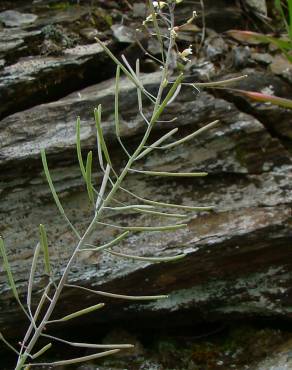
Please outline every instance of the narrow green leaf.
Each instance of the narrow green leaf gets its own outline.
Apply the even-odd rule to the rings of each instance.
[[[167,218],[178,218],[183,219],[181,218],[186,218],[186,215],[182,214],[177,214],[161,212],[150,210],[138,208],[135,208],[135,210],[142,213],[149,214],[156,216],[159,216]]]
[[[31,308],[32,292],[35,274],[36,269],[37,267],[37,263],[39,255],[41,249],[41,245],[40,243],[36,243],[38,244],[36,245],[31,266],[30,274],[28,282],[27,300],[27,304],[32,320],[33,318],[31,311]]]
[[[288,33],[289,33],[290,28],[288,22],[287,22],[285,13],[282,6],[281,0],[275,0],[275,6],[277,10],[278,10],[281,16],[283,22]],[[291,1],[288,0],[288,6],[290,6],[291,2]],[[290,10],[289,13],[290,17],[292,16]],[[290,26],[291,24],[291,17],[290,19]]]
[[[60,319],[50,321],[50,323],[57,322],[61,322],[68,321],[70,320],[81,316],[92,312],[102,308],[106,305],[103,303],[99,303],[99,304],[91,306],[81,310],[75,312],[71,314],[67,315]]]
[[[114,55],[106,45],[100,40],[96,37],[95,38],[95,39],[98,43],[108,55],[115,63],[117,65],[121,68],[121,69],[126,75],[134,84],[137,87],[144,91],[144,90],[139,83],[132,75],[124,66]]]
[[[289,40],[278,38],[271,36],[259,33],[250,31],[234,30],[229,30],[231,31],[227,31],[227,34],[239,41],[246,42],[251,43],[249,44],[271,43],[277,46],[278,48],[286,50],[291,50],[291,40]]]
[[[11,289],[18,303],[20,303],[20,301],[16,286],[14,280],[12,272],[10,266],[7,256],[3,239],[0,236],[0,250],[3,261],[4,268],[6,272],[8,278],[8,282]]]
[[[108,150],[105,142],[101,125],[101,108],[102,110],[101,103],[96,110],[96,108],[94,109],[94,113],[96,125],[97,132],[98,138],[100,144],[106,160],[108,164],[112,167],[112,166]]]
[[[32,354],[32,359],[34,359],[40,356],[52,347],[52,343],[49,343],[33,355]]]
[[[12,351],[18,355],[19,355],[19,352],[6,340],[1,332],[0,333],[0,340],[4,341],[2,342],[5,343],[7,347],[11,349]]]
[[[90,151],[87,156],[86,169],[86,180],[87,190],[89,199],[93,204],[94,202],[94,198],[92,182],[91,178],[92,178],[91,174],[92,170],[92,151]]]
[[[208,175],[209,174],[205,172],[191,173],[185,172],[187,173],[181,172],[183,173],[175,172],[168,172],[150,171],[143,171],[131,169],[130,172],[139,173],[152,176],[172,177],[203,177]]]
[[[116,136],[119,137],[120,137],[120,131],[119,112],[119,90],[120,72],[120,67],[121,66],[117,65],[116,71],[116,75],[115,92],[115,122]]]
[[[261,102],[270,103],[284,108],[291,109],[292,109],[292,100],[288,99],[261,93],[236,89],[233,90],[256,101]]]
[[[130,231],[125,231],[127,232],[124,232],[117,237],[111,241],[101,246],[96,246],[88,244],[87,245],[91,246],[94,248],[86,249],[85,248],[80,250],[79,251],[79,252],[86,251],[98,251],[109,248],[117,244],[128,236],[129,232]]]
[[[142,98],[142,94],[141,89],[137,88],[138,107],[139,111],[142,112],[143,107]],[[136,75],[138,80],[142,86],[144,86],[143,85],[140,79],[140,62],[138,58],[136,61]]]
[[[174,128],[169,132],[164,135],[159,139],[152,144],[138,155],[136,158],[137,161],[145,156],[154,149],[156,148],[163,142],[178,131],[178,128]]]
[[[84,348],[99,349],[113,349],[111,348],[120,349],[125,349],[132,348],[135,346],[131,344],[96,344],[88,343],[72,342],[62,339],[61,338],[45,334],[42,334],[42,336],[71,346],[76,347]]]
[[[196,83],[190,84],[195,87],[209,88],[225,86],[242,80],[248,77],[248,75],[244,75],[240,76],[228,79],[217,81],[210,82]]]
[[[111,298],[126,300],[135,301],[154,300],[164,299],[168,298],[168,295],[164,295],[146,296],[134,296],[124,295],[107,292],[102,291],[98,291],[83,287],[78,285],[66,284],[67,287],[75,288],[78,289],[94,294]]]
[[[160,207],[171,208],[182,209],[190,211],[210,211],[214,210],[214,206],[191,206],[181,205],[163,202],[156,201],[148,199],[141,197],[130,191],[122,187],[121,188],[121,189],[135,198],[147,204]]]
[[[167,105],[167,104],[173,96],[176,91],[178,87],[181,83],[183,78],[183,73],[181,73],[177,78],[175,82],[172,85],[172,86],[164,99],[161,104],[152,117],[150,123],[151,125],[155,124],[164,110]]]
[[[42,162],[46,178],[50,188],[53,197],[57,207],[59,211],[73,231],[80,240],[80,236],[78,232],[66,215],[66,214],[64,210],[57,194],[51,178],[50,173],[48,167],[45,150],[43,149],[42,148],[41,153]]]
[[[220,121],[216,120],[206,125],[192,133],[188,135],[181,139],[169,144],[165,145],[161,148],[166,149],[172,148],[185,142],[190,140],[199,135],[212,128]]]
[[[106,252],[109,253],[118,257],[129,259],[154,263],[162,263],[173,262],[181,259],[185,257],[187,255],[185,254],[181,254],[176,256],[166,257],[143,257],[139,256],[129,255],[122,253],[116,252],[109,250]]]
[[[119,229],[124,229],[130,231],[138,232],[139,231],[170,231],[184,228],[188,226],[187,224],[178,224],[162,226],[124,226],[126,227],[110,224],[109,224],[102,222],[97,222],[102,225],[108,226]]]
[[[77,155],[81,172],[84,179],[86,182],[86,171],[84,165],[82,156],[81,147],[80,130],[81,130],[80,123],[80,117],[77,118],[76,129],[76,139]]]
[[[48,244],[47,240],[47,236],[46,231],[44,225],[40,224],[39,226],[40,238],[41,246],[43,251],[44,257],[45,268],[46,274],[50,275],[51,273],[51,268],[50,261]]]
[[[97,198],[95,207],[96,211],[98,210],[101,205],[103,200],[104,194],[105,193],[108,181],[110,178],[110,172],[111,168],[109,164],[107,164],[104,174],[101,186],[99,191],[97,195]]]
[[[43,366],[47,367],[54,366],[52,367],[74,364],[93,360],[99,358],[111,355],[116,353],[120,351],[120,349],[114,349],[112,350],[104,351],[99,353],[71,359],[67,360],[63,360],[49,363],[40,363],[28,364],[28,366]]]
[[[292,39],[292,0],[288,0],[288,4],[289,20],[289,24],[288,33],[291,41]]]
[[[105,209],[109,209],[113,211],[121,211],[134,210],[138,208],[143,209],[153,209],[154,207],[155,206],[145,205],[140,205],[139,204],[135,205],[120,206],[114,207],[105,207]]]
[[[246,31],[233,29],[226,32],[228,35],[232,37],[236,40],[242,42],[247,42],[251,44],[269,43],[269,41],[265,35],[251,31]]]

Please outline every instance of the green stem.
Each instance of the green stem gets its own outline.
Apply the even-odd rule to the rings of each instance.
[[[96,213],[90,224],[82,237],[79,241],[72,255],[67,264],[63,274],[56,289],[53,297],[45,314],[30,340],[23,354],[19,358],[15,370],[22,370],[25,365],[26,361],[30,355],[34,346],[41,335],[57,303],[61,293],[66,283],[70,270],[79,251],[85,244],[95,227],[102,213],[104,208],[108,206],[112,200],[115,194],[119,189],[122,182],[128,173],[133,163],[144,148],[152,129],[158,118],[157,116],[157,112],[160,108],[159,106],[165,85],[165,80],[167,76],[170,60],[171,52],[173,45],[173,41],[171,37],[169,45],[164,69],[162,75],[157,100],[155,105],[150,123],[139,145],[129,160],[121,173],[118,177],[112,188]],[[171,13],[172,25],[171,29],[174,24],[173,9],[172,9]]]

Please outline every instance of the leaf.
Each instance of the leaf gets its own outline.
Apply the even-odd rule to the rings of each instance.
[[[281,16],[283,22],[288,33],[290,38],[292,37],[292,1],[290,0],[288,0],[289,17],[290,27],[286,19],[286,16],[282,5],[281,0],[275,0],[275,8],[277,9]]]
[[[185,228],[189,225],[185,224],[177,224],[162,226],[128,226],[122,227],[124,226],[118,226],[110,224],[102,223],[104,222],[99,222],[99,224],[100,224],[113,227],[120,229],[125,229],[129,231],[138,232],[142,231],[140,232],[146,231],[144,232],[151,231],[171,231],[179,229]]]
[[[115,92],[115,120],[116,136],[119,137],[120,137],[120,131],[119,112],[119,90],[120,72],[120,67],[121,66],[117,65],[116,71],[116,75]]]
[[[84,179],[86,182],[86,173],[85,168],[83,162],[82,154],[81,149],[80,131],[80,117],[77,118],[76,127],[76,139],[77,155],[81,172]]]
[[[89,249],[87,248],[86,250],[85,248],[80,250],[79,251],[79,252],[86,251],[98,251],[109,248],[117,244],[128,236],[129,232],[130,231],[125,231],[127,232],[124,232],[114,239],[107,243],[101,246],[95,247],[97,246],[93,246],[93,248]]]
[[[131,259],[141,261],[155,263],[161,263],[174,262],[186,257],[186,254],[182,254],[174,256],[168,257],[145,257],[139,256],[129,255],[122,253],[116,252],[109,250],[107,252],[118,257],[122,257],[127,259]]]
[[[2,256],[4,268],[6,272],[8,278],[8,282],[11,289],[17,301],[20,302],[19,296],[17,290],[14,280],[12,272],[10,266],[7,256],[3,239],[0,236],[0,251]]]
[[[138,160],[142,158],[156,148],[167,139],[178,131],[178,128],[175,128],[173,129],[164,135],[162,136],[156,141],[138,155],[135,160]]]
[[[121,188],[121,189],[130,195],[139,200],[147,204],[160,207],[171,208],[183,209],[187,211],[210,211],[214,210],[214,206],[191,206],[168,203],[156,201],[144,198],[122,187]]]
[[[103,308],[106,305],[103,303],[99,303],[99,304],[91,306],[81,310],[75,312],[71,314],[67,315],[60,319],[49,321],[49,323],[61,322],[68,321],[77,317],[90,313],[99,309]]]
[[[78,232],[68,218],[65,212],[57,194],[51,177],[50,174],[47,162],[45,150],[41,148],[41,156],[43,167],[47,181],[49,185],[51,192],[57,207],[59,211],[73,231],[80,240],[80,236]]]
[[[291,109],[292,109],[292,100],[288,99],[261,93],[250,91],[246,91],[237,89],[234,91],[236,91],[245,96],[252,99],[253,100],[258,102],[271,103],[272,105],[276,105],[284,108]]]
[[[31,311],[32,290],[33,288],[34,279],[37,266],[37,263],[41,247],[40,243],[37,243],[34,253],[31,265],[31,268],[28,282],[27,299],[27,304],[31,317],[32,319],[33,317]]]
[[[2,343],[5,343],[8,348],[9,348],[15,353],[19,356],[19,352],[7,341],[1,332],[0,333],[0,340],[4,342]]]
[[[228,35],[241,42],[245,42],[250,44],[271,43],[275,44],[278,48],[283,49],[291,50],[291,41],[259,33],[250,31],[235,30],[231,30],[226,32]]]
[[[173,84],[160,106],[156,111],[152,117],[150,123],[150,125],[152,125],[156,123],[160,116],[163,112],[168,103],[173,96],[177,90],[178,87],[181,83],[183,78],[183,74],[181,73]]]
[[[265,35],[258,33],[250,31],[236,30],[230,30],[225,32],[230,36],[233,38],[238,41],[247,43],[252,44],[269,43],[269,42],[265,36]]]
[[[192,133],[179,140],[169,144],[163,146],[162,148],[166,149],[167,148],[171,148],[181,144],[192,139],[197,136],[214,127],[219,121],[217,120],[206,125]]]
[[[105,157],[108,164],[112,167],[112,166],[108,150],[104,139],[103,132],[101,125],[101,109],[102,111],[101,103],[96,110],[96,108],[94,109],[94,113],[96,125],[98,139]]]
[[[49,367],[54,366],[52,367],[74,364],[82,362],[90,361],[95,359],[114,354],[120,351],[120,349],[114,349],[112,350],[104,351],[99,353],[71,359],[67,360],[63,360],[50,363],[37,363],[27,365],[29,366],[42,366]]]
[[[190,84],[196,88],[200,87],[203,88],[223,87],[234,83],[242,80],[248,77],[248,75],[244,75],[240,76],[223,80],[208,82],[196,83]]]
[[[90,151],[87,156],[86,169],[86,181],[88,196],[91,202],[94,203],[94,199],[92,181],[91,181],[92,163],[92,151]]]
[[[181,172],[167,172],[151,171],[147,171],[130,169],[129,171],[135,173],[139,173],[152,176],[172,177],[203,177],[208,175],[208,173],[204,172]]]
[[[32,354],[32,359],[34,359],[40,356],[52,347],[52,343],[50,343],[46,345],[41,349],[33,355]]]
[[[41,245],[44,255],[45,268],[46,274],[50,275],[51,273],[51,269],[49,253],[46,231],[44,225],[40,224],[39,226],[40,238]]]
[[[145,209],[135,208],[135,210],[141,213],[150,214],[156,216],[158,216],[168,218],[178,218],[183,219],[181,218],[186,218],[186,215],[183,214],[169,213],[154,211]]]
[[[133,296],[118,294],[107,292],[94,290],[84,287],[78,285],[66,284],[66,286],[71,288],[75,288],[91,293],[99,295],[106,297],[118,299],[134,301],[156,300],[164,299],[168,298],[168,295],[164,295],[146,296]]]

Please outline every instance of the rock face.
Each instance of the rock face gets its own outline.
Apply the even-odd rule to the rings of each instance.
[[[167,121],[177,115],[179,120],[169,123],[158,123],[149,142],[153,142],[158,136],[174,127],[179,127],[177,139],[216,119],[220,120],[218,127],[195,139],[165,152],[155,151],[138,163],[138,169],[160,171],[188,171],[207,170],[210,176],[200,179],[155,179],[132,173],[125,179],[124,187],[145,198],[188,205],[215,206],[214,212],[189,213],[186,218],[188,226],[186,230],[169,233],[133,233],[115,251],[143,256],[163,256],[185,252],[186,258],[172,264],[153,264],[119,259],[106,253],[83,252],[70,273],[70,283],[116,293],[137,295],[169,293],[169,299],[143,304],[110,301],[107,309],[101,314],[90,318],[90,322],[104,323],[143,318],[136,325],[176,325],[189,321],[195,323],[242,317],[291,318],[292,300],[292,235],[291,212],[292,193],[291,132],[292,111],[246,102],[229,92],[203,91],[197,96],[192,88],[184,88],[178,98],[165,112],[163,120]],[[92,213],[75,154],[75,124],[77,115],[81,117],[82,129],[81,135],[83,151],[92,150],[97,161],[93,109],[99,104],[103,105],[103,127],[115,168],[119,172],[126,160],[114,136],[114,80],[110,79],[83,87],[84,76],[98,73],[100,81],[114,72],[102,52],[94,43],[65,48],[59,56],[38,55],[19,59],[14,51],[29,39],[40,36],[39,30],[25,29],[17,31],[17,36],[3,52],[4,59],[12,55],[11,64],[5,65],[0,74],[1,111],[3,118],[0,122],[0,231],[5,240],[19,292],[25,295],[33,250],[38,238],[38,226],[41,222],[47,226],[53,266],[57,278],[77,241],[57,211],[41,168],[40,149],[45,147],[54,184],[70,220],[82,231],[91,219]],[[136,108],[136,88],[124,77],[121,82],[120,104],[121,112],[121,137],[129,151],[133,150],[145,128]],[[4,271],[1,267],[0,282],[0,330],[14,336],[23,325],[21,314],[9,291]],[[281,90],[283,96],[292,97],[291,86],[282,78],[263,72],[259,63],[244,83],[261,89],[267,87]],[[56,315],[74,310],[96,301],[97,297],[67,288],[57,309]],[[142,215],[116,213],[110,220],[122,226],[164,224],[163,219]],[[195,80],[205,73],[206,62],[213,77],[222,78],[235,71],[231,68],[223,73],[217,71],[214,62],[200,60],[195,71],[190,67],[190,80]],[[98,225],[91,238],[93,244],[106,242],[115,235],[112,229]],[[144,86],[154,92],[157,88],[161,72],[143,75]],[[44,284],[43,270],[39,266],[35,288],[36,294]],[[97,185],[101,180],[101,174],[98,169],[93,175]],[[130,200],[122,190],[118,195],[120,201]],[[145,101],[145,115],[150,114],[150,104]],[[44,25],[43,16],[34,21]]]

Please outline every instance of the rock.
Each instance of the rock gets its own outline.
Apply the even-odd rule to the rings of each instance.
[[[10,29],[4,28],[0,33],[0,56],[5,58],[10,64],[16,61],[21,56],[25,56],[34,54],[37,50],[36,44],[42,39],[42,34],[41,30],[37,30],[29,31],[18,28],[14,29],[12,33]]]
[[[262,63],[268,65],[272,63],[274,58],[269,54],[267,53],[262,53],[252,52],[251,54],[251,58],[256,61],[260,63]]]
[[[113,32],[114,36],[119,42],[124,43],[131,43],[135,42],[137,37],[136,35],[136,31],[129,27],[122,25],[113,25],[111,28]]]
[[[277,55],[273,60],[270,66],[270,68],[271,72],[284,78],[290,82],[291,84],[292,82],[292,65],[287,59],[284,55]]]
[[[151,361],[147,361],[147,359],[139,368],[139,370],[163,370],[163,369],[162,365],[156,362]]]
[[[216,330],[198,335],[198,328],[191,327],[190,324],[182,329],[179,329],[162,336],[158,330],[145,340],[148,345],[144,357],[143,355],[131,360],[131,365],[135,365],[135,369],[143,370],[162,370],[166,369],[177,370],[185,369],[186,370],[200,369],[213,370],[230,370],[234,369],[239,370],[259,370],[259,365],[261,370],[275,370],[273,366],[279,366],[275,368],[279,370],[285,369],[285,361],[289,364],[289,354],[291,351],[291,334],[284,330],[275,329],[257,324],[253,325],[235,322],[228,325],[213,324],[217,331]],[[119,356],[118,360],[114,358],[101,361],[96,361],[96,366],[100,369],[108,370],[117,369],[121,370],[129,367],[129,356]],[[276,365],[273,359],[280,354],[284,357],[282,363],[278,361]],[[94,369],[93,364],[87,366],[83,365],[79,370],[89,370]],[[262,363],[267,364],[270,359],[268,366],[262,368]],[[101,362],[102,362],[102,368],[99,367]]]
[[[80,35],[87,39],[89,41],[95,42],[95,37],[100,37],[98,38],[102,39],[102,33],[100,33],[97,29],[93,28],[82,28],[84,29],[80,30]]]
[[[17,11],[13,10],[7,10],[0,13],[0,21],[3,22],[6,27],[19,27],[23,26],[28,25],[35,22],[37,20],[38,16],[34,14],[25,13],[21,13]]]
[[[290,340],[274,349],[272,353],[263,361],[259,363],[254,365],[253,369],[256,370],[292,370],[292,354],[291,349],[292,341]]]
[[[218,0],[215,2],[212,0],[205,0],[204,3],[204,9],[205,23],[207,27],[212,29],[219,33],[224,32],[230,29],[243,29],[245,26],[244,22],[245,18],[243,10],[238,6],[237,7],[236,1]],[[192,16],[192,12],[196,11],[198,15],[197,21],[195,23],[201,27],[203,24],[201,16],[202,12],[201,6],[200,2],[182,2],[176,9],[176,14],[177,24],[184,24],[186,20]]]
[[[133,16],[138,18],[142,18],[144,19],[146,18],[147,10],[145,4],[146,3],[140,3],[135,2],[133,5]]]
[[[153,55],[159,55],[161,52],[161,46],[158,40],[153,38],[150,38],[148,42],[147,50]]]
[[[216,76],[216,71],[214,63],[210,62],[211,61],[199,60],[195,60],[193,59],[187,66],[191,72],[193,77],[193,81],[202,81],[206,82],[209,81]]]
[[[101,47],[97,44],[90,44],[64,50],[62,56],[40,56],[23,58],[15,64],[4,67],[0,72],[0,95],[2,104],[0,108],[0,115],[2,117],[15,110],[15,100],[18,104],[17,109],[20,110],[49,99],[52,94],[55,98],[67,92],[68,93],[82,85],[87,80],[100,79],[108,75],[109,70],[113,70],[114,66],[107,59]],[[95,68],[99,64],[99,69]]]
[[[228,49],[226,44],[222,38],[218,36],[214,36],[216,37],[210,37],[210,38],[206,40],[206,55],[208,60],[213,61],[217,60],[217,59],[225,54],[226,54],[227,50]]]
[[[187,87],[163,116],[164,121],[180,111],[180,120],[167,125],[168,130],[178,124],[181,137],[217,118],[222,122],[218,127],[201,137],[164,154],[155,152],[139,164],[139,169],[150,170],[181,171],[208,170],[210,177],[193,181],[145,179],[142,175],[130,175],[124,186],[147,198],[170,202],[199,205],[216,205],[216,212],[205,214],[192,214],[187,217],[188,230],[168,234],[152,233],[133,234],[115,250],[145,256],[175,255],[184,252],[188,257],[170,265],[152,265],[148,263],[117,259],[106,254],[87,253],[79,257],[70,274],[69,281],[93,288],[126,294],[150,294],[171,293],[170,298],[159,302],[139,305],[111,302],[104,314],[95,316],[94,322],[107,322],[121,319],[127,314],[141,326],[148,325],[150,316],[152,325],[163,325],[163,313],[167,313],[168,324],[182,323],[191,316],[193,321],[210,320],[261,315],[272,317],[290,317],[291,255],[290,241],[292,236],[291,223],[291,158],[279,139],[272,137],[260,122],[224,100],[202,92],[195,100],[193,90]],[[25,283],[29,268],[32,248],[37,239],[37,227],[40,222],[47,224],[52,261],[57,273],[59,264],[68,259],[74,240],[52,203],[50,192],[41,173],[39,151],[45,146],[53,179],[69,218],[83,229],[91,217],[91,211],[75,157],[75,118],[80,113],[82,125],[82,145],[84,152],[94,148],[96,139],[91,110],[101,102],[103,106],[103,125],[105,138],[112,149],[112,159],[115,167],[120,168],[124,157],[115,143],[113,117],[114,81],[107,81],[72,94],[56,102],[46,104],[12,115],[1,122],[1,188],[0,216],[3,236],[6,241],[13,272],[17,271],[17,286],[22,294],[25,290]],[[128,150],[145,127],[134,107],[136,103],[135,86],[123,79],[120,87],[121,135]],[[20,312],[13,303],[2,271],[1,284],[0,323],[4,330],[12,333],[16,322],[20,324]],[[71,288],[65,294],[56,311],[56,315],[73,304],[77,311],[83,304],[80,293]],[[92,243],[105,243],[113,234],[111,229],[97,228],[91,239]],[[157,88],[159,73],[144,76],[145,87],[152,92]],[[125,225],[134,223],[133,216],[116,213],[115,222]],[[151,225],[154,221],[145,215],[135,217],[135,224]],[[35,289],[43,285],[42,271],[38,269]],[[94,304],[97,298],[87,295],[87,304]],[[144,113],[149,116],[149,105],[145,100]],[[166,130],[165,123],[159,123],[156,130]],[[126,201],[126,195],[120,194],[120,201]],[[93,176],[100,182],[100,172]],[[163,223],[163,219],[156,219],[155,224]],[[169,322],[169,315],[176,319]]]
[[[254,115],[272,132],[274,136],[291,139],[292,137],[292,110],[282,108],[274,105],[256,102],[242,96],[234,91],[230,91],[226,90],[222,95],[223,95],[235,103],[248,113]],[[280,78],[268,72],[247,70],[242,72],[245,73],[249,76],[235,85],[234,86],[239,89],[260,92],[282,97],[291,98],[292,94],[292,90],[291,85]]]
[[[154,60],[150,58],[146,58],[146,59],[142,61],[141,66],[141,70],[146,73],[150,73],[155,72],[159,69],[159,67],[158,63],[154,61]]]
[[[137,357],[141,356],[145,354],[145,351],[142,344],[141,343],[137,338],[135,335],[131,334],[125,330],[119,329],[114,329],[116,330],[109,331],[103,340],[103,344],[121,343],[122,344],[130,344],[134,345],[134,347],[129,349],[124,350],[120,353],[117,354],[116,357],[126,357],[130,358]]]
[[[267,17],[267,7],[266,0],[246,0],[246,4],[254,11],[259,15]]]
[[[234,47],[234,48],[232,52],[233,54],[233,64],[236,69],[240,69],[245,68],[248,64],[250,56],[251,55],[250,48],[247,46],[241,47],[243,46]]]
[[[79,255],[69,275],[69,282],[89,288],[117,293],[137,295],[170,294],[166,300],[138,303],[105,298],[106,307],[102,312],[59,327],[61,331],[71,330],[78,333],[86,326],[95,334],[97,326],[109,329],[130,322],[132,331],[146,329],[156,334],[157,329],[187,327],[191,324],[263,317],[270,319],[291,320],[292,282],[291,173],[291,111],[250,103],[231,90],[199,91],[184,86],[181,93],[161,117],[163,122],[178,116],[177,121],[157,123],[149,140],[150,144],[171,128],[179,127],[175,139],[182,138],[216,119],[221,120],[218,126],[201,136],[165,152],[155,151],[137,163],[137,168],[144,170],[183,171],[208,170],[209,177],[194,179],[145,178],[142,174],[129,174],[124,183],[125,187],[146,198],[188,205],[215,205],[214,212],[191,212],[184,217],[189,228],[169,233],[133,233],[114,249],[119,252],[144,256],[171,256],[185,252],[186,258],[170,264],[152,264],[142,261],[123,260],[107,253],[85,252]],[[101,172],[98,168],[93,110],[99,103],[103,106],[102,125],[115,170],[120,171],[127,159],[115,138],[114,115],[115,81],[108,78],[114,75],[115,67],[95,43],[86,45],[86,35],[73,30],[94,29],[88,7],[71,3],[63,9],[55,9],[45,0],[38,4],[39,14],[32,27],[40,34],[31,35],[31,28],[17,28],[11,38],[5,29],[1,32],[11,44],[2,48],[3,58],[7,62],[0,72],[1,115],[0,130],[0,225],[21,299],[25,298],[33,251],[38,239],[38,227],[40,222],[46,225],[54,276],[57,280],[77,241],[56,209],[41,166],[40,149],[45,147],[51,173],[56,189],[70,220],[83,232],[92,218],[92,210],[76,158],[75,133],[76,116],[81,116],[81,136],[83,156],[92,149],[94,158],[93,182],[97,187],[101,181]],[[146,127],[137,110],[136,87],[122,76],[120,87],[120,108],[121,138],[131,153]],[[0,328],[7,337],[19,337],[26,323],[9,289],[5,273],[0,266]],[[234,1],[205,1],[207,26],[218,31],[241,26],[245,19]],[[224,58],[218,63],[197,58],[186,66],[187,82],[208,81],[235,71],[225,64]],[[259,63],[256,70],[249,70],[249,79],[242,81],[248,89],[269,89],[281,96],[291,96],[291,86],[281,78],[262,70]],[[96,296],[66,287],[54,314],[56,318],[96,303]],[[144,214],[135,215],[118,211],[112,221],[120,225],[166,225],[165,219]],[[88,242],[99,245],[108,242],[117,233],[104,225],[98,225]],[[46,280],[41,263],[37,267],[34,288],[34,305]],[[146,88],[153,93],[157,91],[160,75],[159,71],[141,77]],[[200,11],[198,4],[185,2],[178,7],[177,24],[190,17],[194,5]],[[250,49],[239,47],[235,67],[240,68],[250,63]],[[150,369],[160,368],[160,359],[152,358],[143,364]],[[151,114],[151,103],[145,99],[142,110],[148,118]],[[122,191],[117,196],[120,202],[135,202]],[[55,47],[54,56],[40,55],[44,42],[49,52]],[[102,6],[120,8],[119,2],[99,1]],[[220,54],[210,54],[212,59],[225,53],[225,45],[219,45]],[[100,24],[109,30],[109,18],[103,18]],[[224,359],[216,357],[216,366],[225,367]],[[76,45],[69,45],[71,38],[72,33],[77,36]],[[99,8],[91,12],[94,20],[98,20]],[[189,364],[189,370],[196,366],[193,359]],[[30,46],[34,54],[27,56]],[[131,61],[136,59],[133,51]]]
[[[190,43],[190,44],[195,41],[198,34],[200,33],[201,29],[197,26],[196,25],[191,23],[192,24],[186,24],[180,27],[179,31],[177,33],[177,40],[181,41],[185,41]]]

